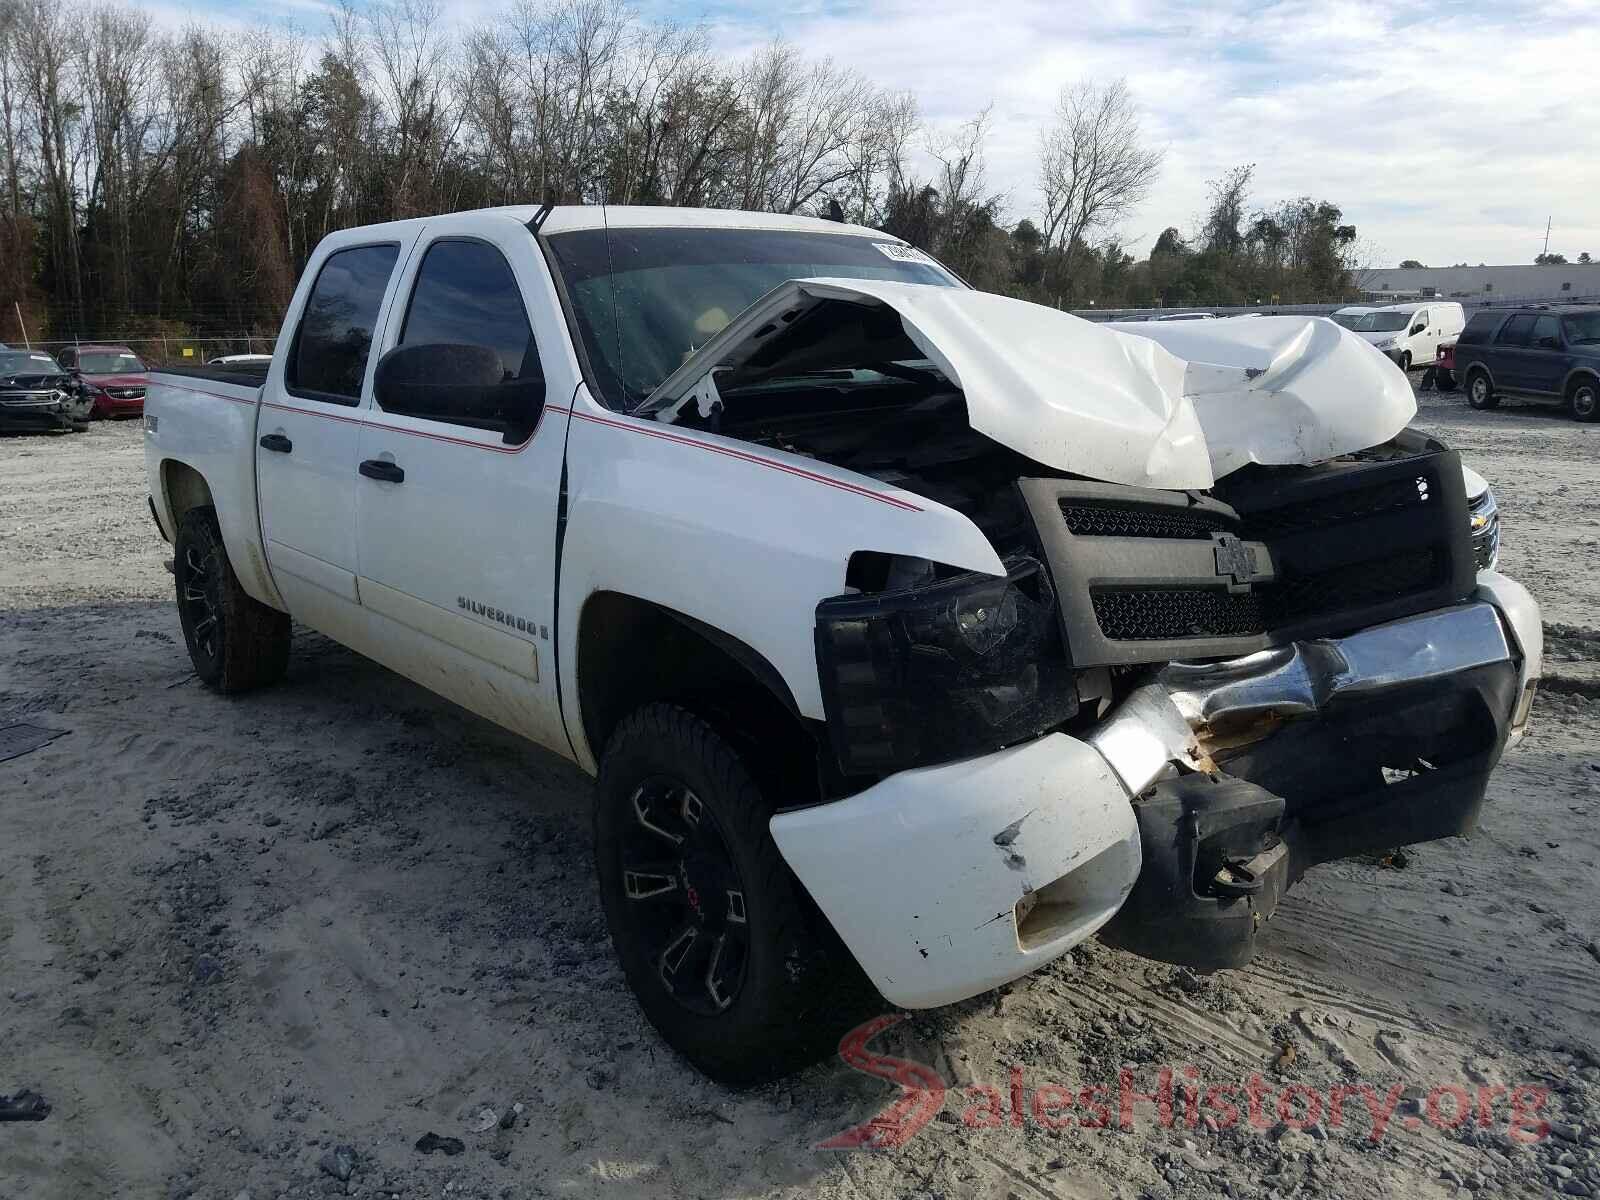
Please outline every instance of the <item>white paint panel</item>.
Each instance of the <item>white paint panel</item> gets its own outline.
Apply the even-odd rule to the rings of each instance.
[[[888,1002],[915,1009],[956,1002],[1035,970],[1096,932],[1116,913],[1134,884],[1142,863],[1135,817],[1126,793],[1105,760],[1090,746],[1058,733],[1025,745],[963,762],[902,772],[848,799],[775,816],[770,827],[781,853]],[[1050,921],[1042,939],[1021,943],[1013,911],[1019,900],[1067,877],[1074,877],[1054,890],[1072,898]]]

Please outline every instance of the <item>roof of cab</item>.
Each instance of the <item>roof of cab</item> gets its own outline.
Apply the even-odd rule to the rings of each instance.
[[[552,208],[540,228],[544,234],[603,228],[734,228],[799,231],[866,236],[897,243],[902,239],[867,227],[804,216],[725,209],[637,206],[559,205]],[[431,221],[470,216],[502,218],[526,225],[540,212],[540,206],[520,205],[457,212],[360,227],[364,234],[378,231],[411,232]]]

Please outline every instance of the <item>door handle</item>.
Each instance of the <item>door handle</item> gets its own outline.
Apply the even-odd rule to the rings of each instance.
[[[397,483],[403,482],[405,478],[405,471],[392,461],[372,459],[361,462],[358,468],[360,474],[366,477],[382,481]]]
[[[260,437],[259,444],[265,450],[281,453],[292,453],[292,441],[284,435],[274,433]]]

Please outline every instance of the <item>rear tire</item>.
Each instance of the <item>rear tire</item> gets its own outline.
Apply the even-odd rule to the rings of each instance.
[[[1569,389],[1568,396],[1569,411],[1574,419],[1580,422],[1591,423],[1600,420],[1600,386],[1590,380],[1579,380]]]
[[[214,508],[203,506],[191,509],[180,521],[174,546],[174,578],[180,621],[196,675],[208,686],[223,693],[240,692],[279,681],[286,671],[291,633],[289,616],[250,597],[239,583],[226,554]]]
[[[1487,373],[1479,369],[1474,369],[1468,373],[1466,380],[1466,389],[1468,405],[1473,409],[1482,411],[1497,408],[1500,398],[1494,393],[1491,381]]]
[[[784,862],[768,829],[773,808],[730,743],[702,718],[678,706],[653,702],[622,720],[606,747],[600,769],[595,817],[595,852],[601,899],[615,952],[644,1014],[670,1046],[710,1078],[742,1088],[780,1077],[812,1063],[835,1044],[862,999],[861,975]]]

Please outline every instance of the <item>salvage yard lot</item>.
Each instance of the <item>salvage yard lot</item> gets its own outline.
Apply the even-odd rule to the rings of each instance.
[[[1504,517],[1503,565],[1543,603],[1551,656],[1531,735],[1497,769],[1479,836],[1416,848],[1386,863],[1347,861],[1318,868],[1287,898],[1249,970],[1202,978],[1091,944],[1037,975],[962,1005],[912,1017],[873,1045],[935,1066],[949,1087],[941,1115],[897,1150],[840,1154],[811,1147],[879,1109],[896,1090],[832,1061],[755,1093],[727,1093],[675,1059],[644,1023],[611,955],[592,878],[587,780],[574,770],[314,634],[298,630],[286,684],[233,700],[207,694],[191,677],[145,492],[139,425],[98,423],[84,436],[0,438],[0,726],[24,721],[67,734],[0,767],[0,1096],[31,1087],[54,1107],[42,1123],[0,1124],[0,1197],[374,1195],[453,1196],[1317,1196],[1600,1195],[1600,506],[1600,430],[1530,406],[1475,414],[1457,397],[1426,397],[1417,424],[1455,446],[1495,487]],[[1149,1099],[1133,1103],[1130,1129],[1095,1130],[1081,1089],[1106,1086],[1113,1126],[1124,1064],[1137,1093],[1155,1093],[1164,1066],[1183,1084],[1236,1088],[1240,1119],[1203,1106],[1190,1126],[1180,1090],[1172,1128]],[[1054,1129],[1031,1100],[1044,1084],[1073,1089],[1078,1120]],[[1399,1101],[1381,1138],[1364,1098],[1349,1098],[1336,1125],[1328,1101],[1365,1084],[1379,1107]],[[1290,1116],[1325,1109],[1307,1132],[1280,1126],[1276,1097],[1292,1084]],[[1269,1093],[1256,1129],[1244,1114],[1246,1082],[1258,1073]],[[464,1153],[421,1155],[413,1144],[427,1132],[464,1141]],[[485,1117],[522,1105],[510,1129]],[[1460,1088],[1471,1115],[1449,1127]],[[336,1146],[354,1148],[344,1181]]]

